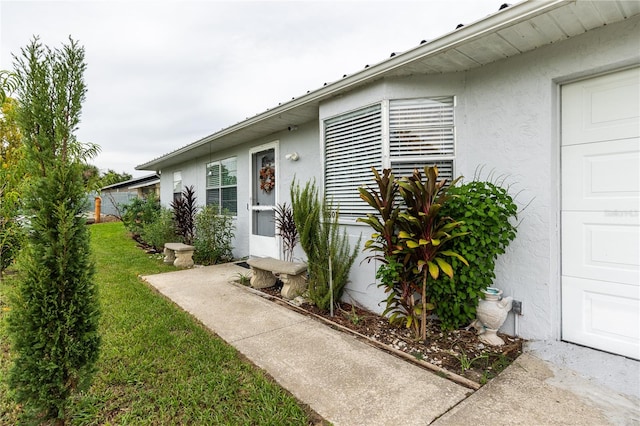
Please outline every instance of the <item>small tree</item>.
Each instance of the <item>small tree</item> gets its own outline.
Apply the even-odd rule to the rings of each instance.
[[[80,121],[81,105],[85,97],[84,70],[84,49],[72,40],[60,49],[44,48],[36,37],[22,52],[15,65],[19,82],[18,95],[19,100],[18,119],[24,142],[26,167],[32,179],[24,194],[26,208],[31,220],[31,230],[20,262],[21,276],[9,320],[15,358],[8,381],[28,413],[36,415],[40,421],[52,420],[59,424],[65,424],[69,397],[75,392],[88,387],[92,379],[99,348],[98,322],[99,310],[96,287],[93,280],[94,266],[90,258],[89,236],[82,210],[85,199],[82,171],[85,160],[97,153],[97,147],[84,145],[76,140],[74,133]]]

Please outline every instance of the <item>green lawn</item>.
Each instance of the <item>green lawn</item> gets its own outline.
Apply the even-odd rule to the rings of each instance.
[[[186,424],[227,425],[304,425],[318,419],[285,391],[252,365],[242,360],[240,355],[231,347],[205,329],[191,317],[145,285],[137,276],[175,270],[135,247],[134,242],[127,237],[123,226],[120,222],[91,225],[92,244],[97,266],[96,280],[99,286],[102,312],[101,324],[102,346],[97,375],[92,388],[74,400],[72,424],[157,425]],[[5,316],[10,307],[5,296],[12,290],[10,278],[0,283],[0,424],[16,424],[19,411],[11,400],[4,378],[10,365]]]

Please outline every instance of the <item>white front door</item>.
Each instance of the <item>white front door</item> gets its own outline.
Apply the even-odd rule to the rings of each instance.
[[[637,359],[640,359],[640,101],[640,67],[568,84],[562,87],[562,142],[561,151],[562,183],[562,339],[568,341]]]
[[[250,256],[255,257],[279,257],[278,242],[276,234],[274,215],[277,201],[277,150],[278,146],[276,142],[255,148],[250,151],[251,159],[251,194],[250,207],[251,211],[250,242]]]

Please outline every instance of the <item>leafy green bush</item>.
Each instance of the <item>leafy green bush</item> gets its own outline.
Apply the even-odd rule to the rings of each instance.
[[[195,222],[195,237],[193,243],[195,248],[194,259],[196,263],[207,265],[222,263],[232,260],[232,243],[235,227],[233,218],[229,212],[225,210],[222,214],[218,213],[219,209],[216,205],[207,205],[196,215]]]
[[[323,201],[319,196],[315,182],[307,182],[303,189],[294,181],[291,187],[291,196],[294,221],[300,235],[300,243],[308,258],[308,289],[310,298],[318,308],[328,311],[331,307],[331,300],[338,301],[341,297],[348,280],[349,272],[359,249],[360,239],[352,251],[349,244],[346,230],[341,230],[338,220],[338,209],[334,209],[331,202]],[[330,289],[333,288],[333,296]]]
[[[140,238],[142,234],[144,225],[154,222],[159,214],[161,209],[159,201],[157,197],[153,192],[147,198],[134,198],[127,204],[122,206],[121,210],[123,211],[122,220],[125,226],[135,239]]]
[[[165,208],[161,208],[154,221],[148,223],[144,223],[142,229],[141,238],[148,244],[158,251],[162,251],[166,242],[175,242],[179,240],[176,230],[174,220],[174,216],[172,211]]]
[[[468,233],[451,241],[451,249],[464,257],[469,263],[468,267],[456,259],[451,260],[454,273],[453,279],[442,275],[432,287],[433,296],[437,301],[435,311],[441,321],[444,328],[457,328],[468,324],[475,318],[477,305],[482,289],[491,286],[495,277],[495,262],[499,254],[503,254],[507,246],[516,236],[515,221],[517,217],[517,207],[507,190],[492,182],[474,181],[451,188],[448,192],[454,197],[441,208],[440,217],[452,217],[464,222],[460,230]]]

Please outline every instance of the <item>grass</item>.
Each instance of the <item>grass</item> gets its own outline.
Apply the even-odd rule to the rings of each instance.
[[[97,374],[90,390],[74,398],[71,425],[170,425],[174,424],[241,425],[303,425],[318,421],[317,417],[250,363],[243,360],[236,350],[208,331],[187,314],[144,284],[137,276],[169,271],[176,269],[140,251],[127,236],[121,223],[107,223],[91,226],[92,245],[97,267],[96,281],[99,287],[102,312],[101,325],[102,345]],[[10,356],[6,326],[6,314],[10,308],[5,296],[12,291],[12,279],[0,282],[0,424],[16,424],[19,419],[19,408],[10,398],[10,392],[3,380],[10,366]]]

